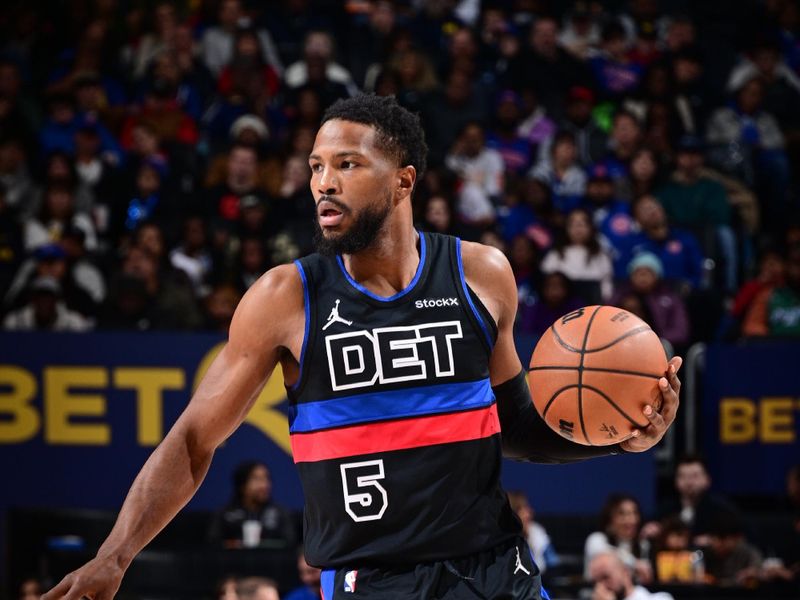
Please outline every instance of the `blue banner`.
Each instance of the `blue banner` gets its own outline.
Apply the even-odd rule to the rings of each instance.
[[[728,494],[747,494],[780,495],[784,493],[787,472],[791,465],[800,462],[800,385],[797,372],[800,356],[800,345],[797,341],[775,342],[766,341],[745,345],[728,346],[712,345],[708,347],[704,380],[705,397],[702,406],[703,436],[701,447],[707,453],[715,488]]]
[[[136,473],[190,400],[191,393],[225,340],[213,334],[94,333],[84,334],[1,333],[0,338],[0,468],[3,474],[0,512],[11,506],[32,507],[74,507],[118,509]],[[576,465],[558,466],[507,464],[504,475],[505,487],[525,490],[539,514],[595,514],[609,492],[623,490],[635,493],[648,512],[654,504],[654,471],[651,453],[590,461]],[[216,509],[227,503],[232,490],[231,473],[238,462],[255,458],[265,461],[272,471],[275,501],[296,509],[302,506],[302,491],[290,454],[287,420],[287,402],[280,368],[268,382],[242,427],[218,450],[205,481],[189,506],[198,509]]]

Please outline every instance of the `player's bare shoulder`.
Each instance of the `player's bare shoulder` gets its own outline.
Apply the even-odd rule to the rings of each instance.
[[[508,315],[513,320],[516,311],[517,293],[515,278],[509,262],[505,255],[496,248],[479,243],[463,241],[462,245],[462,259],[465,278],[470,286],[481,299],[498,323]]]
[[[304,331],[304,302],[302,281],[296,266],[291,263],[272,268],[259,278],[245,294],[238,306],[231,323],[230,338],[232,342],[238,339],[247,340],[256,337],[263,343],[276,346],[293,347],[298,332]]]

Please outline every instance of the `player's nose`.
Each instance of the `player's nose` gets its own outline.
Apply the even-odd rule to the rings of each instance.
[[[333,169],[324,168],[320,174],[317,184],[318,192],[323,195],[337,195],[340,191],[339,182]]]

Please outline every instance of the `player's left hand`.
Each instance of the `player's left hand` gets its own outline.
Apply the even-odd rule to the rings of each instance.
[[[649,423],[647,427],[635,430],[633,436],[621,443],[619,447],[628,452],[643,452],[655,446],[663,437],[675,419],[679,404],[679,394],[681,382],[677,375],[682,363],[682,358],[677,356],[670,360],[665,376],[658,380],[658,384],[661,395],[661,404],[659,408],[651,405],[644,406],[643,413]]]

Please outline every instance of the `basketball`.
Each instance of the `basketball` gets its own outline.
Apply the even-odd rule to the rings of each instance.
[[[641,411],[648,404],[659,410],[662,397],[657,383],[667,370],[667,357],[659,338],[645,322],[631,313],[613,306],[588,306],[569,313],[558,319],[541,337],[531,357],[528,379],[534,405],[550,427],[564,437],[581,444],[598,446],[615,444],[629,438],[635,429],[646,427],[649,423]]]

